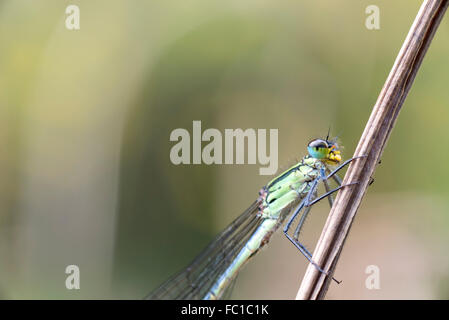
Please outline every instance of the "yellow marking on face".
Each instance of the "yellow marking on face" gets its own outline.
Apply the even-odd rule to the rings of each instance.
[[[340,151],[336,151],[338,150],[331,152],[329,154],[329,158],[327,158],[331,161],[336,162],[340,162],[341,160],[341,158]]]

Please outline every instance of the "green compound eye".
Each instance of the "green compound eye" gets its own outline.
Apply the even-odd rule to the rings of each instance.
[[[310,156],[314,158],[321,159],[327,158],[329,151],[329,146],[327,142],[327,141],[320,139],[316,139],[314,140],[313,140],[309,143],[307,148]]]

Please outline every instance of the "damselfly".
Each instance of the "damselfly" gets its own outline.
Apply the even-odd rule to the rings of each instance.
[[[331,194],[343,187],[340,179],[336,173],[350,162],[353,158],[341,163],[341,156],[339,148],[335,140],[331,140],[325,139],[314,139],[307,146],[308,154],[299,162],[275,178],[260,190],[258,199],[211,242],[188,267],[168,280],[148,295],[146,299],[217,299],[224,298],[230,290],[232,284],[243,265],[258,252],[260,248],[267,244],[271,236],[288,217],[283,229],[285,235],[306,258],[322,272],[321,268],[312,261],[312,255],[299,240],[299,235],[305,220],[313,204],[327,197],[331,206],[333,201]],[[320,182],[324,184],[326,191],[323,195],[318,196],[318,186]],[[332,179],[338,184],[337,188],[330,190],[328,179]],[[301,216],[293,234],[291,233],[293,223],[301,212]]]

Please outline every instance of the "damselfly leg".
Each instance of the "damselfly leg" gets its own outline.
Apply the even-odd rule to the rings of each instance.
[[[359,156],[351,158],[345,161],[336,168],[331,172],[327,175],[326,180],[332,177],[339,171],[345,167],[347,165],[354,160],[362,158],[366,158],[368,156],[366,155],[361,155],[363,156]]]
[[[328,168],[326,171],[330,173],[327,176],[323,170],[321,176],[313,182],[307,195],[290,217],[284,227],[283,231],[285,235],[307,259],[312,264],[321,272],[327,275],[329,274],[325,271],[312,260],[312,254],[298,239],[305,221],[313,205],[324,198],[328,198],[329,204],[331,208],[333,204],[332,194],[344,187],[358,183],[358,182],[342,185],[342,181],[336,173],[353,160],[362,157],[355,157],[346,161],[331,172]],[[288,233],[293,222],[302,210],[301,216],[292,238]],[[323,182],[326,190],[326,193],[318,197],[317,194],[317,190],[319,182]],[[338,187],[331,190],[328,181],[331,178],[337,183]],[[338,283],[341,283],[333,277],[331,278]]]

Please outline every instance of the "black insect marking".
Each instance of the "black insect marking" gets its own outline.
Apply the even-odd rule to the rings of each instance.
[[[302,161],[296,165],[289,170],[287,171],[283,174],[272,181],[267,187],[268,189],[275,184],[283,179],[287,176],[291,174],[293,172],[299,170],[299,168],[303,165],[303,161]],[[305,157],[308,158],[310,157]]]

